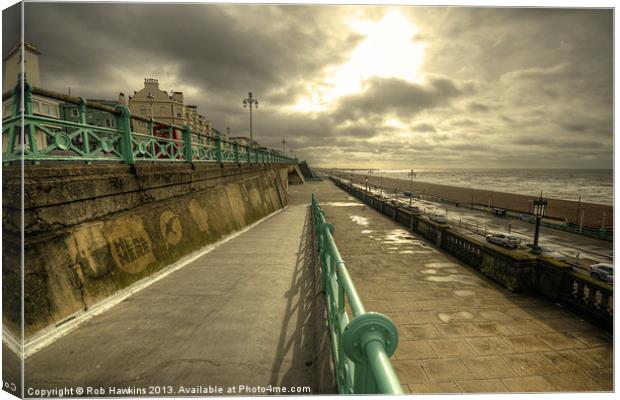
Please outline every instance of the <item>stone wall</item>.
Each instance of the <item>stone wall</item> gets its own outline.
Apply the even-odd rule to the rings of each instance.
[[[27,338],[41,329],[55,325],[137,281],[152,274],[228,234],[238,230],[287,205],[288,173],[286,166],[258,166],[250,167],[174,164],[140,165],[99,165],[29,166],[23,171],[25,188],[24,209],[24,247],[25,333]],[[3,307],[5,328],[17,332],[20,315],[20,256],[19,167],[4,167],[3,231],[3,277],[5,284]]]

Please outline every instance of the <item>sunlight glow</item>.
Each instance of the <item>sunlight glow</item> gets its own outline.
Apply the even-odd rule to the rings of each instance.
[[[422,79],[419,70],[423,60],[425,48],[425,44],[411,40],[418,30],[405,15],[396,10],[391,10],[384,15],[380,21],[354,20],[350,22],[351,29],[365,37],[352,53],[348,61],[341,65],[325,70],[325,77],[323,82],[316,84],[311,97],[302,99],[291,108],[296,111],[311,112],[318,112],[327,109],[332,102],[345,95],[362,92],[365,80],[374,77],[393,77],[412,82],[418,82]]]

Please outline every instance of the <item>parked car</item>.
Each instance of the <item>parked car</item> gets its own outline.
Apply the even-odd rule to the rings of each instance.
[[[546,245],[538,245],[537,250],[533,251],[543,257],[550,258],[560,261],[566,261],[567,258],[566,255],[558,251],[554,248],[550,246]],[[528,243],[527,246],[534,249],[534,245],[532,243]]]
[[[419,207],[411,205],[405,205],[405,208],[410,211],[414,213],[419,213],[420,211]]]
[[[590,276],[595,279],[608,282],[613,283],[614,268],[613,264],[605,263],[599,263],[593,264],[590,268]]]
[[[518,237],[502,233],[495,233],[486,236],[486,240],[490,243],[493,243],[508,248],[518,248],[521,241]]]
[[[549,246],[544,245],[539,247],[541,250],[540,255],[543,257],[551,258],[555,260],[562,261],[566,261],[567,258],[566,255],[560,252],[554,248]]]
[[[445,215],[441,213],[437,212],[432,212],[429,217],[431,221],[432,221],[443,224],[447,224],[447,219]]]

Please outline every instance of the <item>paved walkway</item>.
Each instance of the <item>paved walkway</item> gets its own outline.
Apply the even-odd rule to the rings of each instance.
[[[335,225],[335,239],[367,310],[385,313],[398,325],[401,338],[393,363],[406,390],[415,393],[590,391],[609,391],[613,389],[613,342],[612,337],[568,311],[542,298],[509,292],[456,259],[432,248],[424,239],[403,229],[391,220],[359,202],[329,182],[319,185],[318,195],[329,222]]]
[[[315,299],[317,298],[312,260],[311,222],[308,207],[312,186],[291,186],[288,208],[190,264],[157,282],[81,326],[76,330],[26,359],[26,388],[82,387],[125,388],[172,387],[158,394],[188,394],[178,392],[180,386],[186,387],[216,385],[223,387],[246,385],[310,386],[313,393],[317,393],[317,341],[322,337],[317,332]]]

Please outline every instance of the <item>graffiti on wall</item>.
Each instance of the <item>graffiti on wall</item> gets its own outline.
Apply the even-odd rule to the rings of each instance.
[[[176,214],[171,211],[164,211],[160,216],[160,231],[163,238],[167,246],[173,246],[179,243],[182,237],[182,227],[181,222],[177,214]]]
[[[150,238],[145,229],[141,218],[132,216],[118,219],[108,224],[104,229],[106,238],[113,258],[117,266],[128,273],[137,273],[143,271],[148,264],[155,261],[152,249],[152,244]]]

